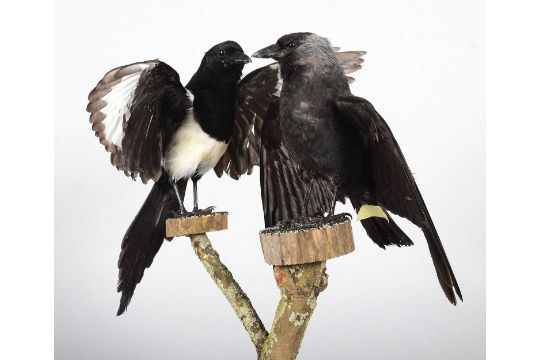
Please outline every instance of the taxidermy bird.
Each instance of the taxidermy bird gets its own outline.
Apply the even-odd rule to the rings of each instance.
[[[149,180],[156,181],[147,198],[126,232],[122,242],[118,265],[119,269],[118,291],[122,294],[117,316],[125,311],[133,295],[136,285],[141,281],[145,268],[150,266],[165,237],[165,221],[173,212],[177,216],[189,215],[183,203],[187,183],[190,178],[193,182],[194,202],[193,213],[209,213],[212,208],[200,210],[198,206],[197,183],[201,176],[214,167],[226,150],[231,136],[239,102],[241,107],[249,105],[249,100],[242,100],[239,83],[244,65],[251,61],[236,42],[228,41],[216,45],[206,52],[196,73],[184,88],[176,71],[165,63],[158,60],[146,61],[120,67],[109,71],[91,92],[87,109],[91,113],[90,121],[97,137],[111,155],[111,163],[133,179],[139,178],[145,183]],[[187,91],[192,93],[193,102]]]
[[[252,57],[276,59],[279,66],[273,71],[269,70],[276,64],[269,65],[265,77],[266,82],[275,84],[273,108],[254,127],[254,142],[260,143],[261,191],[266,223],[269,227],[283,220],[304,219],[314,214],[328,214],[332,217],[336,201],[349,198],[370,238],[383,249],[388,245],[407,246],[414,244],[391,218],[389,212],[404,217],[422,229],[426,239],[441,287],[450,302],[456,305],[456,294],[462,300],[461,291],[427,208],[405,159],[389,127],[370,102],[351,93],[349,86],[348,67],[340,66],[339,58],[327,39],[311,33],[293,33],[282,37],[274,44],[256,52]]]

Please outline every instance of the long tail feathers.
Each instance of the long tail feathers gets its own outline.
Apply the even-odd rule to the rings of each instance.
[[[123,314],[130,302],[137,284],[142,280],[145,269],[149,267],[160,248],[165,237],[165,221],[173,210],[178,209],[176,196],[165,174],[154,185],[141,208],[129,227],[123,239],[118,263],[119,271],[119,278],[117,291],[122,293],[117,315]],[[180,195],[184,197],[187,182],[178,183]]]
[[[446,254],[439,237],[432,223],[422,228],[427,241],[430,252],[436,271],[439,282],[443,291],[450,302],[455,306],[457,302],[455,294],[457,294],[460,300],[463,301],[462,294]]]
[[[439,237],[430,218],[421,227],[426,238],[430,252],[441,288],[450,302],[455,305],[457,304],[456,294],[462,302],[463,300],[462,294]],[[385,218],[379,217],[371,217],[360,220],[369,237],[380,247],[384,249],[388,245],[409,246],[413,245],[412,241],[399,227],[392,219],[387,211],[383,210],[388,218],[388,222]],[[360,203],[351,199],[352,204],[357,212],[362,208]]]

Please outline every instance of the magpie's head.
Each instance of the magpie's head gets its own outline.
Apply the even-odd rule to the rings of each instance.
[[[309,69],[313,69],[325,65],[333,65],[338,64],[330,43],[328,39],[309,32],[304,32],[300,33],[293,33],[285,35],[278,39],[276,43],[260,50],[251,56],[258,58],[272,58],[278,61],[282,70],[286,70],[291,67],[305,67]]]
[[[241,77],[243,68],[245,64],[251,62],[250,57],[244,53],[239,44],[233,41],[227,41],[216,45],[209,49],[205,54],[202,60],[199,68],[186,87],[191,90],[199,90],[218,86],[234,84],[238,83]]]

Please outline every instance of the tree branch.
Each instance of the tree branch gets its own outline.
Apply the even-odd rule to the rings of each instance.
[[[315,309],[318,295],[328,286],[328,276],[325,271],[325,261],[305,264],[285,266],[274,266],[274,275],[281,292],[281,297],[270,333],[267,338],[259,355],[259,360],[294,360],[297,355],[310,319]]]
[[[228,269],[221,261],[217,252],[212,246],[210,241],[206,234],[196,234],[190,236],[192,247],[205,268],[229,302],[248,333],[258,353],[262,347],[268,334],[263,324],[247,296],[236,281],[231,273]]]
[[[328,278],[324,261],[298,265],[280,266],[274,266],[274,276],[281,293],[281,297],[269,335],[252,305],[250,300],[235,280],[232,274],[222,262],[206,234],[190,235],[192,247],[205,268],[231,305],[247,331],[256,349],[259,360],[294,360],[297,355],[309,321],[315,309],[317,297],[327,286]]]

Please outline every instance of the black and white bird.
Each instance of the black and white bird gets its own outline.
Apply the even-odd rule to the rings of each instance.
[[[311,33],[294,33],[282,37],[274,44],[256,52],[253,57],[272,58],[278,61],[278,70],[271,72],[272,65],[267,65],[266,82],[274,83],[277,89],[271,111],[255,124],[254,141],[260,143],[261,193],[266,223],[269,227],[283,220],[304,218],[313,214],[333,214],[336,200],[344,201],[348,197],[358,213],[358,217],[370,238],[381,248],[391,245],[408,246],[414,244],[391,218],[389,212],[406,218],[423,230],[441,287],[450,302],[456,305],[456,294],[462,300],[461,291],[427,208],[398,144],[385,121],[367,100],[353,95],[350,90],[348,73],[358,68],[345,66],[327,39]]]
[[[139,178],[145,183],[149,180],[156,181],[146,200],[125,234],[118,263],[119,273],[118,291],[122,293],[118,315],[124,312],[130,301],[136,286],[141,281],[145,268],[150,266],[165,237],[165,221],[175,210],[177,215],[187,214],[183,201],[188,179],[193,181],[194,201],[193,212],[208,212],[212,209],[198,210],[197,182],[203,174],[215,166],[227,149],[237,114],[237,106],[242,97],[239,84],[243,68],[251,60],[236,42],[228,41],[217,45],[206,52],[198,69],[185,88],[180,81],[178,73],[167,64],[158,60],[140,62],[110,70],[90,93],[88,108],[93,130],[111,156],[111,163],[133,179]],[[244,106],[249,105],[249,101],[241,101]],[[194,101],[191,100],[187,90],[191,92]]]

